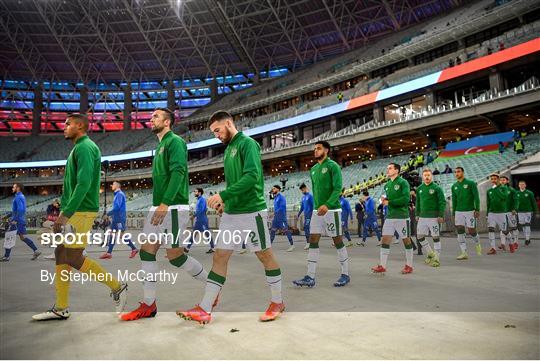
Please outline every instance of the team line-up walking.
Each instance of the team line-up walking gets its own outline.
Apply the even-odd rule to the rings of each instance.
[[[204,285],[205,291],[202,299],[194,308],[177,310],[177,316],[204,324],[211,321],[227,277],[228,263],[233,252],[246,248],[255,254],[263,266],[270,295],[269,307],[260,317],[260,321],[276,320],[286,310],[282,294],[282,275],[280,266],[272,250],[272,243],[277,229],[288,230],[285,212],[285,202],[278,185],[272,189],[278,214],[269,230],[260,144],[236,128],[232,116],[227,111],[218,111],[211,116],[207,126],[226,147],[224,156],[225,190],[210,196],[205,203],[221,216],[217,237],[211,241],[212,267],[208,272],[180,243],[178,235],[189,227],[189,185],[187,147],[185,141],[170,130],[175,121],[173,112],[166,108],[158,108],[151,114],[152,131],[159,141],[152,163],[153,194],[152,203],[144,223],[143,233],[171,234],[171,242],[143,243],[139,250],[130,242],[131,258],[138,254],[146,277],[143,283],[143,298],[136,309],[124,313],[127,297],[127,284],[116,280],[96,261],[87,256],[84,250],[88,241],[83,235],[81,244],[62,244],[55,249],[56,274],[74,269],[86,273],[92,273],[108,287],[119,318],[125,322],[157,315],[156,275],[160,272],[155,257],[159,248],[164,247],[171,266],[183,270]],[[303,194],[302,206],[298,215],[304,212],[304,228],[307,244],[307,271],[304,277],[292,281],[296,287],[313,287],[316,283],[316,274],[320,256],[319,242],[322,235],[332,237],[341,271],[333,286],[342,287],[351,282],[348,252],[342,238],[344,234],[351,244],[347,224],[352,215],[351,207],[344,205],[341,169],[329,156],[331,145],[325,141],[317,141],[314,148],[315,165],[310,170],[312,194],[304,183],[300,188]],[[90,230],[99,208],[100,168],[101,153],[98,147],[87,135],[88,119],[84,115],[72,114],[66,119],[64,134],[74,145],[66,164],[60,213],[51,228],[57,233],[70,231],[85,234]],[[386,217],[380,233],[375,214],[375,201],[364,191],[366,215],[363,238],[364,244],[369,227],[380,237],[380,261],[370,270],[378,275],[386,273],[392,239],[402,240],[405,248],[405,263],[400,273],[405,275],[413,273],[413,247],[409,209],[410,185],[400,174],[400,164],[390,163],[387,167],[387,180],[384,186]],[[489,176],[492,186],[487,192],[487,213],[490,248],[487,255],[497,255],[496,230],[500,232],[500,250],[508,250],[513,253],[518,247],[519,228],[523,230],[526,245],[530,244],[530,223],[537,208],[533,193],[526,189],[526,182],[520,181],[518,190],[511,188],[506,178],[494,173]],[[446,206],[443,190],[434,182],[431,170],[426,168],[422,170],[422,183],[416,191],[417,241],[426,251],[425,264],[439,268],[441,251],[440,232]],[[480,200],[477,184],[465,177],[464,169],[458,166],[455,171],[456,181],[452,186],[452,209],[460,253],[457,260],[468,260],[466,233],[473,238],[478,255],[483,253],[476,227],[480,212]],[[70,318],[69,303],[69,280],[59,276],[55,278],[56,301],[51,309],[33,316],[34,321]],[[40,255],[36,247],[25,238],[24,215],[24,197],[20,186],[14,186],[13,223],[20,236],[34,251],[33,259]],[[115,202],[109,214],[113,217],[112,228],[125,231],[125,199],[118,183],[113,183]],[[197,202],[197,229],[208,230],[204,202]],[[247,238],[241,242],[231,242],[230,235],[239,230],[247,233]],[[110,247],[101,259],[111,258],[112,247]],[[202,200],[203,189],[196,189],[197,200]],[[292,237],[287,233],[290,243],[289,251],[293,250]],[[2,260],[10,260],[7,252]],[[432,237],[432,246],[427,237]]]

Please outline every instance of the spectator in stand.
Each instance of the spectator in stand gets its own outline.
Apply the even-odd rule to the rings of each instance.
[[[525,145],[523,139],[519,138],[514,141],[513,146],[514,150],[516,154],[523,154],[524,152]]]
[[[444,171],[443,170],[442,174],[452,174],[453,172],[451,167],[447,164],[446,165]]]
[[[501,141],[499,141],[498,144],[498,150],[500,155],[502,155],[503,154],[505,150],[505,146],[503,142]]]
[[[439,175],[440,173],[440,172],[436,167],[433,172],[433,175]]]
[[[430,152],[428,152],[426,156],[426,165],[430,164],[434,160]]]
[[[47,216],[47,220],[54,222],[58,218],[60,211],[60,205],[58,199],[56,199],[49,205],[48,206],[46,212]]]

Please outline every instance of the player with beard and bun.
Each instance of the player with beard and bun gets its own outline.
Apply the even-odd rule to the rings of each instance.
[[[156,254],[161,245],[165,247],[168,260],[174,266],[184,270],[194,278],[202,282],[206,281],[207,273],[198,261],[185,253],[180,241],[189,224],[189,193],[188,184],[189,180],[187,164],[187,146],[184,140],[170,130],[174,123],[174,113],[166,108],[156,108],[151,117],[152,131],[159,138],[159,143],[155,152],[152,164],[153,195],[152,206],[149,210],[145,220],[142,233],[148,237],[153,234],[158,236],[158,242],[147,242],[143,240],[139,254],[141,261],[141,268],[146,278],[143,284],[143,299],[138,308],[121,316],[122,320],[129,321],[155,316],[157,312],[156,297],[158,266],[156,260]]]
[[[315,279],[317,264],[320,258],[319,247],[319,241],[322,234],[325,234],[331,237],[338,254],[338,260],[341,266],[341,274],[337,281],[332,284],[336,287],[341,287],[347,285],[350,281],[349,270],[348,253],[342,239],[341,214],[342,210],[340,201],[340,197],[342,192],[342,178],[341,169],[337,163],[328,157],[331,147],[329,143],[325,141],[319,141],[315,143],[314,153],[314,157],[317,162],[311,169],[311,180],[313,189],[314,205],[314,209],[312,219],[310,226],[310,243],[307,260],[307,274],[302,279],[294,280],[293,285],[300,287],[306,286],[310,288],[316,285]]]
[[[280,268],[272,252],[268,224],[268,213],[264,193],[264,181],[260,151],[260,145],[255,140],[236,129],[231,114],[225,111],[218,111],[210,117],[209,126],[212,132],[226,147],[224,157],[224,169],[226,185],[226,189],[208,198],[208,206],[215,209],[222,214],[219,230],[216,240],[216,250],[214,254],[212,268],[208,275],[204,296],[200,304],[189,310],[178,310],[177,315],[186,320],[192,320],[202,324],[210,322],[213,306],[226,280],[228,264],[229,260],[235,249],[239,250],[244,242],[249,250],[255,253],[265,270],[266,280],[271,292],[271,302],[265,313],[260,316],[260,321],[273,321],[286,309],[282,297],[282,278]]]

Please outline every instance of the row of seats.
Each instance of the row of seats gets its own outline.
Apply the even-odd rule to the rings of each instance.
[[[5,137],[0,144],[0,150],[3,160],[7,161],[25,160],[23,161],[65,159],[73,146],[69,141],[59,141],[59,135],[41,135],[37,137],[17,137],[13,138]],[[104,155],[118,154],[153,149],[157,146],[157,137],[149,130],[133,130],[120,133],[90,133],[90,137],[99,145]],[[393,85],[398,84],[440,69],[447,66],[447,56],[433,62],[402,70],[383,78],[358,83],[355,88],[343,92],[345,100],[355,97]],[[488,48],[496,50],[499,42],[504,42],[507,47],[526,41],[537,36],[540,31],[540,21],[525,25],[521,29],[512,30],[498,37],[483,43],[472,52],[471,48],[455,53],[462,57],[471,58],[487,54]],[[334,94],[314,101],[276,113],[253,118],[247,117],[238,124],[241,129],[246,129],[259,126],[335,104],[337,100]],[[192,142],[212,138],[212,134],[208,129],[196,132],[189,132],[182,134],[187,141]],[[176,129],[186,128],[180,124]],[[452,58],[456,54],[451,54]]]

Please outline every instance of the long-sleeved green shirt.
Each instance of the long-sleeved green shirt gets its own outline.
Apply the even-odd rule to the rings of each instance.
[[[166,205],[186,205],[189,201],[189,180],[187,164],[188,160],[187,155],[187,147],[185,141],[170,130],[163,136],[156,149],[152,164],[153,196],[152,206],[158,206],[162,203]]]
[[[517,190],[509,185],[508,184],[503,187],[505,187],[509,190],[507,198],[507,212],[510,212],[516,210],[517,202],[516,198]]]
[[[340,197],[342,188],[342,178],[341,169],[336,162],[328,158],[327,158],[321,163],[315,164],[311,169],[311,179],[313,191],[314,205],[314,210],[317,210],[320,206],[325,205],[327,206],[329,210],[336,210],[341,209]]]
[[[226,189],[219,193],[225,204],[224,212],[228,214],[238,214],[251,213],[263,210],[267,208],[266,202],[264,196],[264,181],[260,151],[260,145],[253,139],[242,132],[238,132],[233,138],[227,146],[224,156],[224,170],[226,185]]]
[[[456,211],[480,211],[480,201],[479,194],[476,182],[465,178],[461,181],[458,181],[453,184],[451,189],[452,199],[452,211],[454,215]]]
[[[446,202],[443,191],[440,186],[432,182],[427,186],[424,182],[417,188],[416,207],[416,214],[418,217],[431,218],[443,217],[446,206]]]
[[[538,208],[533,192],[527,189],[523,191],[520,190],[516,192],[516,212],[538,212]]]
[[[409,214],[410,190],[410,186],[408,182],[400,176],[397,176],[394,180],[388,179],[384,186],[385,193],[388,200],[388,206],[387,219],[409,219]]]
[[[510,195],[510,192],[507,186],[502,185],[498,185],[487,190],[486,200],[487,212],[490,213],[506,213],[509,211],[508,206],[508,199]]]
[[[63,186],[63,193],[61,199],[61,211],[66,217],[70,217],[76,212],[97,212],[99,208],[100,180],[101,172],[101,152],[97,145],[86,135],[78,139],[67,160],[64,177]]]

